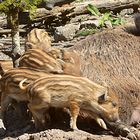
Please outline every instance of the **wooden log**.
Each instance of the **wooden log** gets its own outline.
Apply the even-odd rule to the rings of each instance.
[[[75,16],[77,15],[89,13],[89,11],[87,9],[88,4],[90,4],[94,5],[101,11],[110,10],[116,12],[118,12],[122,10],[122,9],[133,8],[136,12],[139,6],[139,0],[117,0],[119,1],[111,0],[107,0],[101,1],[103,0],[96,1],[98,0],[92,0],[94,1],[89,1],[81,3],[76,3],[67,7],[61,6],[63,7],[55,7],[50,11],[47,10],[43,8],[37,10],[35,16],[33,18],[33,22],[39,22],[43,20],[49,20],[49,18],[54,17],[56,18],[63,15],[64,17],[64,15],[68,17]]]
[[[11,29],[0,29],[0,34],[11,34]],[[24,29],[19,29],[19,32],[26,33],[26,30]]]
[[[89,3],[90,4],[95,5],[98,9],[102,11],[109,10],[117,12],[121,11],[122,9],[133,8],[134,10],[138,10],[137,9],[139,6],[139,0],[119,0],[117,1],[113,0],[109,0],[99,1],[93,0],[93,1],[81,3],[82,4],[76,4],[74,9],[72,13],[71,12],[69,16],[71,16],[79,14],[83,14],[88,13],[87,7]]]

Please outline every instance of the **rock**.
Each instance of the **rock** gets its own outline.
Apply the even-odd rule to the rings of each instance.
[[[74,17],[70,20],[70,23],[81,22],[83,22],[89,20],[97,20],[98,18],[99,17],[92,15],[87,14],[83,15],[78,15]]]
[[[120,15],[125,16],[123,15],[133,14],[134,11],[133,8],[128,8],[130,9],[123,9],[120,13]]]
[[[50,10],[55,6],[62,6],[64,4],[69,4],[75,0],[52,0],[46,1],[48,0],[42,0],[42,3],[40,5],[41,7],[45,7],[46,9]]]
[[[80,29],[83,28],[95,28],[99,26],[99,20],[87,20],[89,21],[85,21],[81,23],[80,28]]]
[[[108,28],[113,28],[111,21],[107,20],[109,21],[105,21],[105,26]]]
[[[76,33],[79,29],[80,28],[80,24],[68,24],[64,26],[56,27],[56,28],[54,36],[54,38],[56,42],[61,41],[65,41],[72,40],[76,34]]]

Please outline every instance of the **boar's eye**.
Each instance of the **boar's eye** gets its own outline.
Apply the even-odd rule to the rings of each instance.
[[[114,107],[118,106],[116,105],[118,104],[114,101],[112,101],[113,108]]]

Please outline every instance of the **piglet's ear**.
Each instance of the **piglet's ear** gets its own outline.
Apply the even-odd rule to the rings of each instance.
[[[57,59],[58,62],[62,65],[66,64],[64,63],[66,62],[60,59]]]
[[[107,99],[107,93],[106,93],[102,94],[102,95],[98,97],[98,103],[102,103],[106,101]]]

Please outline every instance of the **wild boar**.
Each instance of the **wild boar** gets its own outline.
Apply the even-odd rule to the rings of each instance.
[[[64,74],[66,74],[76,76],[80,76],[82,75],[81,68],[81,60],[79,55],[76,51],[72,51],[63,49],[62,51],[61,49],[62,53],[62,60],[66,63],[63,63],[63,68]]]
[[[140,114],[138,110],[137,112],[137,107],[139,107],[140,103],[140,63],[139,64],[140,57],[139,52],[140,54],[140,37],[130,34],[119,28],[116,29],[112,30],[108,30],[92,35],[91,35],[80,41],[72,47],[69,49],[74,50],[75,50],[79,53],[81,60],[81,69],[83,76],[87,77],[91,80],[98,83],[102,83],[102,81],[104,81],[114,90],[115,90],[116,95],[119,99],[119,115],[121,120],[127,124],[131,124],[131,116],[132,114],[136,109],[138,117],[136,118],[140,118]],[[139,123],[139,119],[137,121],[135,117],[135,122],[138,121]]]
[[[49,108],[51,107],[60,108],[69,108],[71,117],[70,126],[73,130],[77,129],[76,121],[80,110],[89,113],[97,122],[100,126],[106,129],[106,127],[105,123],[103,119],[114,122],[119,121],[118,110],[118,106],[115,100],[109,96],[108,92],[109,92],[108,88],[97,84],[84,77],[79,77],[64,75],[50,75],[45,78],[41,78],[33,82],[26,86],[23,86],[24,82],[28,79],[25,79],[19,83],[19,87],[25,92],[27,93],[28,100],[29,102],[28,106],[30,110],[32,113],[35,123],[36,128],[39,128],[44,127],[46,122],[45,117]]]
[[[13,65],[12,60],[0,60],[0,73],[1,77],[4,73],[4,72],[8,71],[8,70],[13,68]]]
[[[60,73],[72,75],[76,76],[80,76],[81,74],[80,62],[80,58],[77,52],[75,51],[69,51],[64,49],[54,48],[49,48],[43,51],[39,49],[31,49],[24,53],[19,60],[19,67],[23,67],[23,66],[31,68],[33,68],[45,71],[51,73]]]
[[[27,34],[26,47],[25,49],[27,50],[28,49],[34,49],[36,48],[41,49],[45,49],[51,47],[51,39],[48,33],[43,29],[34,28],[33,30],[32,30]]]
[[[25,67],[37,69],[41,71],[45,71],[47,73],[63,73],[62,64],[63,63],[65,62],[63,61],[62,60],[58,58],[59,59],[54,59],[53,57],[49,55],[45,52],[39,49],[30,49],[24,53],[19,59],[18,62],[19,60],[18,64],[19,62],[19,67]]]
[[[8,107],[13,101],[14,99],[16,102],[27,101],[26,93],[25,95],[23,91],[23,90],[20,89],[18,85],[23,79],[28,78],[28,80],[23,84],[28,84],[33,81],[41,77],[48,76],[48,74],[34,69],[23,67],[25,68],[14,68],[6,72],[5,73],[0,80],[0,92],[1,104],[1,108],[3,113],[1,114],[3,119],[4,119],[4,114],[5,114]]]

